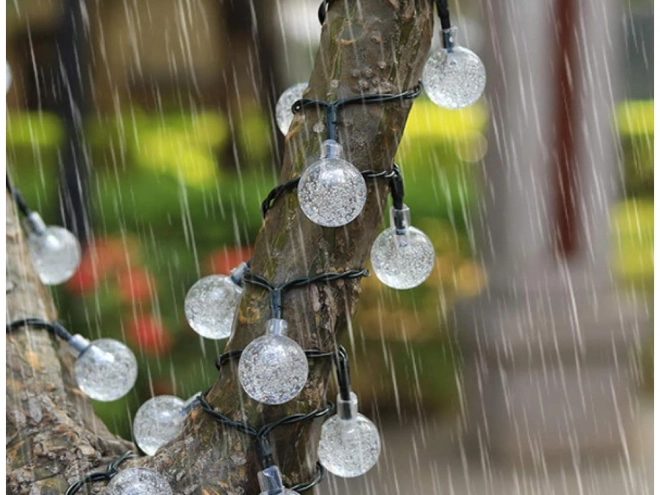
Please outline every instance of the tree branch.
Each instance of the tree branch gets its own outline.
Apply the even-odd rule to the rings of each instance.
[[[35,466],[54,451],[58,460],[48,470],[52,478],[30,493],[55,493],[44,488],[65,486],[64,480],[81,477],[102,457],[118,454],[127,444],[113,437],[91,413],[91,407],[71,383],[71,359],[63,354],[45,333],[29,332],[8,339],[8,422],[12,414],[9,436],[10,478],[15,493],[28,493],[27,488],[37,477]],[[358,94],[397,93],[413,88],[420,78],[432,35],[432,4],[430,0],[346,0],[331,3],[306,97],[330,101]],[[362,268],[380,227],[387,198],[386,181],[368,181],[368,201],[360,217],[343,228],[324,229],[306,219],[298,207],[295,191],[281,198],[269,212],[256,241],[251,270],[277,283],[301,276]],[[198,408],[187,417],[182,434],[152,456],[126,462],[122,467],[141,465],[154,468],[167,477],[175,493],[234,494],[259,493],[256,475],[260,469],[252,437],[218,424]],[[305,348],[334,350],[358,304],[359,281],[339,281],[300,288],[284,293],[284,318],[289,322],[289,335]],[[348,160],[361,170],[390,170],[405,124],[411,101],[346,106],[339,115],[338,140],[343,146]],[[224,365],[206,399],[211,405],[228,416],[257,427],[286,415],[323,407],[331,368],[330,360],[312,360],[308,384],[297,398],[279,407],[260,405],[243,393],[237,379],[237,362]],[[277,428],[270,436],[275,458],[288,486],[314,478],[316,453],[322,419]],[[39,285],[29,265],[16,223],[10,239],[8,222],[8,283],[14,284],[8,299],[8,319],[26,316],[53,318],[52,300]],[[319,156],[321,143],[326,137],[323,113],[308,108],[295,118],[286,141],[281,182],[297,176]],[[242,349],[253,339],[264,334],[266,320],[270,318],[268,293],[258,288],[246,286],[234,331],[226,350]],[[32,417],[35,401],[40,407],[39,422]],[[22,480],[24,470],[30,471],[30,481]]]

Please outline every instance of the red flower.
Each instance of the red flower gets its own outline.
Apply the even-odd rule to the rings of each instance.
[[[68,280],[65,286],[71,293],[79,295],[96,289],[100,281],[104,279],[110,272],[125,269],[130,265],[131,261],[137,258],[138,250],[137,245],[131,239],[126,240],[109,238],[100,238],[95,240],[86,247],[82,255],[80,266],[72,278]]]
[[[252,255],[253,251],[253,247],[247,247],[243,248],[237,247],[225,247],[212,253],[207,259],[207,272],[209,273],[228,274],[237,266],[242,262],[247,262]]]
[[[149,354],[156,355],[161,355],[167,352],[173,346],[173,340],[161,319],[159,317],[151,315],[142,315],[134,318],[129,322],[127,332],[127,338],[132,345],[138,347]]]
[[[156,281],[147,271],[138,268],[134,268],[121,272],[117,277],[117,281],[121,300],[128,303],[135,302],[149,302],[156,292]]]

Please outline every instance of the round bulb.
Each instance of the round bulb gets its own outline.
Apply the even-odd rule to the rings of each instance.
[[[181,430],[186,415],[185,402],[181,399],[174,396],[165,395],[155,397],[145,402],[138,410],[135,416],[133,426],[133,432],[136,444],[148,455],[154,455],[159,448],[177,436]]]
[[[484,91],[486,82],[486,73],[484,65],[478,56],[469,49],[455,45],[450,48],[443,48],[428,58],[423,71],[422,80],[426,93],[435,104],[448,109],[458,109],[466,107],[477,101]],[[451,28],[449,33],[445,33],[453,44],[456,28]]]
[[[81,261],[81,249],[77,238],[69,231],[61,227],[53,226],[46,226],[38,213],[33,212],[26,219],[25,223],[29,233],[28,240],[28,248],[35,268],[42,282],[47,285],[56,285],[67,281],[75,272]]]
[[[93,399],[104,402],[114,401],[126,395],[134,386],[137,376],[137,363],[134,355],[130,349],[122,343],[112,339],[99,339],[88,344],[87,340],[79,336],[73,336],[77,343],[82,342],[77,348],[80,353],[77,358],[74,371],[78,386],[82,392]],[[70,342],[75,347],[76,343]]]
[[[267,334],[254,340],[243,351],[240,358],[238,370],[240,383],[247,394],[253,399],[265,404],[276,405],[286,403],[298,395],[306,383],[309,371],[307,358],[302,348],[293,340],[286,336],[287,326],[286,321],[279,319],[272,319],[267,322],[268,328]]]
[[[405,205],[403,210],[391,209],[391,227],[383,231],[376,239],[371,250],[371,263],[373,271],[378,279],[387,286],[398,290],[411,289],[423,283],[428,277],[432,271],[435,259],[435,254],[433,246],[429,238],[417,228],[409,226],[409,210]],[[403,229],[397,229],[395,216],[400,218]]]
[[[287,135],[291,124],[294,118],[294,114],[291,109],[293,104],[298,100],[302,99],[304,92],[309,85],[306,83],[299,83],[290,87],[284,91],[277,101],[275,110],[277,123],[280,131],[285,135]]]
[[[187,294],[184,304],[184,311],[188,322],[195,332],[208,339],[224,339],[230,336],[236,311],[240,301],[243,289],[238,282],[247,266],[243,263],[233,271],[231,276],[217,275],[210,275],[199,280],[192,286]]]
[[[173,495],[173,491],[165,478],[154,470],[146,468],[130,468],[121,471],[111,479],[104,491],[104,495]]]
[[[347,401],[338,396],[337,403],[338,414],[332,416],[322,426],[320,443],[318,449],[319,460],[326,469],[337,476],[348,478],[359,476],[364,474],[375,465],[379,457],[381,448],[380,436],[377,428],[371,421],[357,411],[357,396],[351,392],[351,399]]]
[[[361,212],[366,202],[367,192],[366,183],[360,171],[347,161],[342,158],[342,147],[336,141],[328,140],[323,143],[322,148],[321,158],[305,170],[301,176],[297,189],[298,200],[303,213],[312,221],[324,227],[339,227],[347,224],[356,218]]]

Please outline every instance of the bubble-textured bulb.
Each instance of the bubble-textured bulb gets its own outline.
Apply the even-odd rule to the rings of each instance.
[[[258,473],[258,478],[260,489],[260,495],[300,495],[295,491],[284,487],[282,482],[281,473],[278,466],[273,465],[266,468]]]
[[[429,238],[420,230],[410,226],[410,213],[405,204],[403,210],[391,209],[391,226],[379,235],[372,246],[370,258],[373,271],[378,279],[387,286],[401,290],[413,288],[423,283],[428,277],[432,271],[435,259],[435,254],[433,246]]]
[[[174,396],[165,395],[155,397],[147,401],[138,409],[133,422],[133,434],[137,445],[148,455],[154,455],[159,448],[174,438],[180,431],[187,412],[184,400]]]
[[[303,94],[309,84],[306,83],[299,83],[290,87],[283,92],[277,101],[275,110],[277,123],[280,131],[285,135],[287,135],[291,124],[294,118],[294,114],[291,109],[293,104],[298,100],[303,99]]]
[[[166,479],[156,471],[146,468],[130,468],[121,471],[111,479],[104,491],[104,495],[175,495]]]
[[[27,218],[25,223],[28,231],[28,248],[35,268],[42,282],[46,285],[56,285],[67,281],[75,272],[81,262],[81,249],[77,238],[69,231],[61,227],[45,225],[39,214],[33,212]]]
[[[231,276],[217,275],[211,275],[198,280],[190,289],[185,299],[184,306],[184,311],[188,322],[195,332],[208,339],[224,339],[230,336],[236,311],[240,301],[243,289],[239,284],[243,273],[247,266],[243,263],[233,270]]]
[[[251,342],[244,350],[241,355],[238,368],[240,384],[250,397],[260,402],[271,405],[276,405],[285,403],[297,396],[306,383],[309,371],[307,358],[302,348],[293,340],[286,336],[287,328],[287,321],[280,319],[272,319],[267,322],[267,334]]]
[[[320,443],[318,449],[319,462],[329,471],[338,476],[349,478],[362,475],[374,466],[378,460],[381,449],[380,435],[375,425],[363,415],[358,413],[358,402],[357,397],[352,391],[350,400],[344,400],[338,395],[337,402],[337,414],[329,418],[322,426]]]
[[[137,363],[134,355],[130,349],[120,342],[112,339],[101,339],[90,342],[80,335],[76,335],[68,342],[72,347],[72,351],[77,357],[74,370],[75,377],[80,390],[92,399],[104,402],[114,401],[126,395],[134,386],[137,376]]]
[[[431,100],[439,106],[450,109],[458,109],[466,107],[477,101],[484,91],[486,82],[486,73],[484,65],[478,56],[469,49],[453,44],[456,28],[450,28],[451,33],[443,33],[447,36],[451,36],[450,48],[443,48],[428,58],[423,71],[422,80],[425,91]]]
[[[347,224],[356,218],[361,212],[366,202],[367,190],[365,181],[359,170],[350,163],[342,158],[342,147],[336,141],[326,140],[322,146],[321,158],[305,170],[301,176],[297,191],[300,206],[304,214],[312,221],[324,227],[339,227]]]

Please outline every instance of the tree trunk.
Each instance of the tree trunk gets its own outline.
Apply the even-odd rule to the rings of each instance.
[[[110,435],[91,412],[91,406],[73,386],[70,377],[71,359],[59,353],[51,338],[37,330],[8,338],[8,473],[12,493],[60,493],[59,488],[96,466],[102,457],[115,456],[126,444]],[[413,88],[419,80],[432,35],[432,4],[430,0],[362,0],[331,3],[306,97],[331,100],[363,93],[397,93]],[[295,191],[281,198],[270,211],[257,238],[251,269],[278,284],[296,277],[362,268],[382,221],[388,193],[386,181],[368,181],[368,199],[363,213],[349,225],[335,229],[322,228],[306,219],[299,209]],[[183,433],[153,456],[127,461],[122,467],[141,465],[155,468],[166,476],[176,494],[258,494],[257,473],[260,469],[252,437],[216,423],[199,408],[187,417]],[[357,305],[360,281],[339,281],[312,285],[284,293],[283,317],[289,322],[289,335],[304,347],[334,351]],[[411,105],[411,101],[345,106],[339,116],[338,139],[350,161],[359,169],[390,170]],[[299,397],[279,407],[265,406],[249,399],[238,384],[236,362],[224,365],[207,397],[208,403],[231,418],[258,427],[290,413],[307,412],[323,406],[332,365],[329,360],[311,360],[309,381]],[[12,209],[8,207],[8,320],[26,316],[53,318],[52,304],[29,267]],[[277,428],[270,437],[275,457],[288,486],[314,478],[316,453],[322,419]],[[321,142],[326,139],[323,114],[314,109],[306,109],[295,119],[286,142],[281,182],[297,176],[319,156]],[[253,339],[264,334],[266,320],[271,317],[267,292],[248,285],[244,291],[234,331],[226,350],[242,349]],[[35,490],[28,487],[37,479],[43,479]],[[101,483],[92,492],[101,492]]]

